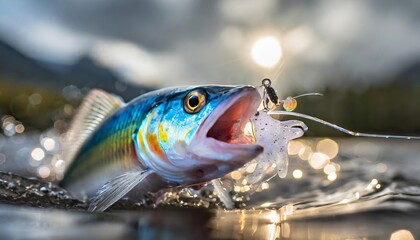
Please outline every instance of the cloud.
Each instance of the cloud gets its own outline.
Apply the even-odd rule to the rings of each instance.
[[[176,76],[183,67],[179,60],[173,57],[164,55],[152,54],[137,46],[137,45],[119,40],[97,41],[92,48],[90,55],[100,64],[108,67],[121,77],[132,83],[155,86],[158,85],[165,85],[162,79],[169,79],[174,73]]]
[[[243,84],[258,84],[263,76],[274,78],[278,90],[284,93],[292,89],[302,91],[315,91],[322,88],[327,84],[339,86],[364,87],[374,84],[386,83],[393,75],[420,57],[419,5],[413,0],[403,2],[350,0],[338,1],[301,1],[289,0],[279,1],[215,1],[169,0],[128,2],[114,1],[46,1],[26,0],[24,4],[20,1],[0,1],[0,35],[26,52],[34,56],[60,62],[70,62],[88,52],[98,57],[98,61],[113,67],[128,79],[139,82],[149,81],[167,85],[218,83]],[[257,67],[250,57],[251,46],[261,35],[272,35],[279,38],[284,49],[284,66],[268,70]],[[108,61],[99,60],[102,55],[107,55]]]

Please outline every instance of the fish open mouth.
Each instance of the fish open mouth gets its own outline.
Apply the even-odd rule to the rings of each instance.
[[[252,117],[256,113],[261,101],[261,96],[255,88],[250,86],[234,87],[230,90],[222,95],[224,99],[218,104],[201,124],[194,136],[191,140],[187,150],[191,157],[196,160],[194,172],[203,171],[203,166],[211,167],[217,169],[210,173],[206,173],[202,178],[203,181],[220,177],[242,166],[263,152],[264,148],[260,145],[256,143],[255,137],[251,134],[246,134],[246,128]]]
[[[203,161],[220,161],[229,162],[229,169],[231,170],[240,167],[245,163],[253,159],[263,151],[263,147],[257,144],[253,134],[247,134],[246,128],[250,123],[251,116],[256,113],[261,101],[261,96],[255,88],[250,86],[236,88],[225,94],[229,94],[228,98],[219,104],[204,121],[196,133],[189,146],[189,151]],[[227,172],[227,169],[224,169],[222,172]]]
[[[246,93],[239,96],[231,101],[230,106],[226,106],[226,110],[219,116],[207,133],[207,138],[213,138],[219,141],[227,143],[236,144],[255,144],[255,138],[251,135],[247,134],[247,129],[251,123],[250,122],[250,117],[256,112],[256,108],[253,103],[258,101],[258,103],[261,101],[259,95],[257,100],[254,94],[248,94]]]
[[[250,124],[250,117],[257,112],[257,109],[261,102],[261,98],[257,90],[252,87],[245,87],[241,89],[231,97],[217,106],[209,117],[208,117],[200,130],[200,134],[204,135],[208,139],[212,139],[217,141],[219,146],[228,144],[231,145],[255,145],[255,137],[247,133],[247,129]]]

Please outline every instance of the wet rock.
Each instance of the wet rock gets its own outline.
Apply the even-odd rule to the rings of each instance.
[[[11,173],[4,173],[0,172],[0,202],[9,204],[18,205],[47,208],[73,209],[78,210],[88,209],[86,203],[72,198],[67,191],[52,183],[46,182],[33,178],[27,178]]]
[[[6,173],[0,172],[0,203],[45,208],[51,208],[75,210],[87,210],[89,204],[74,198],[64,189],[51,182],[47,182],[34,178],[28,178],[11,173]],[[124,210],[137,210],[157,207],[162,208],[218,208],[223,206],[216,196],[210,190],[203,190],[192,193],[185,189],[181,190],[163,191],[156,194],[150,194],[144,199],[137,201],[129,199],[121,199],[109,208],[107,211]]]

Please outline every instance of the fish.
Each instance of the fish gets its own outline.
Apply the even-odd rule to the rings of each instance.
[[[91,90],[84,99],[69,128],[64,155],[67,168],[63,178],[59,185],[66,189],[74,196],[81,199],[90,199],[89,211],[103,211],[129,193],[141,199],[147,194],[174,187],[180,188],[208,182],[221,177],[243,166],[263,152],[264,147],[256,143],[255,137],[245,134],[245,128],[251,117],[256,113],[262,98],[257,89],[252,86],[205,85],[168,88],[161,89],[144,94],[127,103],[117,96],[98,89]]]

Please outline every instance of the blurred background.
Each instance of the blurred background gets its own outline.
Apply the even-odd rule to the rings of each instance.
[[[94,87],[103,89],[121,96],[127,101],[145,92],[163,87],[181,85],[218,84],[260,85],[263,78],[270,77],[281,98],[311,92],[325,93],[323,97],[315,96],[298,99],[298,106],[295,111],[319,117],[349,129],[372,133],[420,135],[420,3],[414,0],[398,1],[341,1],[276,0],[259,1],[247,0],[203,1],[181,0],[115,1],[108,0],[74,1],[33,0],[15,1],[0,0],[0,111],[2,131],[0,135],[0,169],[17,171],[27,175],[35,174],[43,178],[60,179],[65,164],[56,154],[60,148],[59,136],[66,131],[70,119],[84,94]],[[310,129],[306,136],[344,136],[339,132],[306,121]]]

